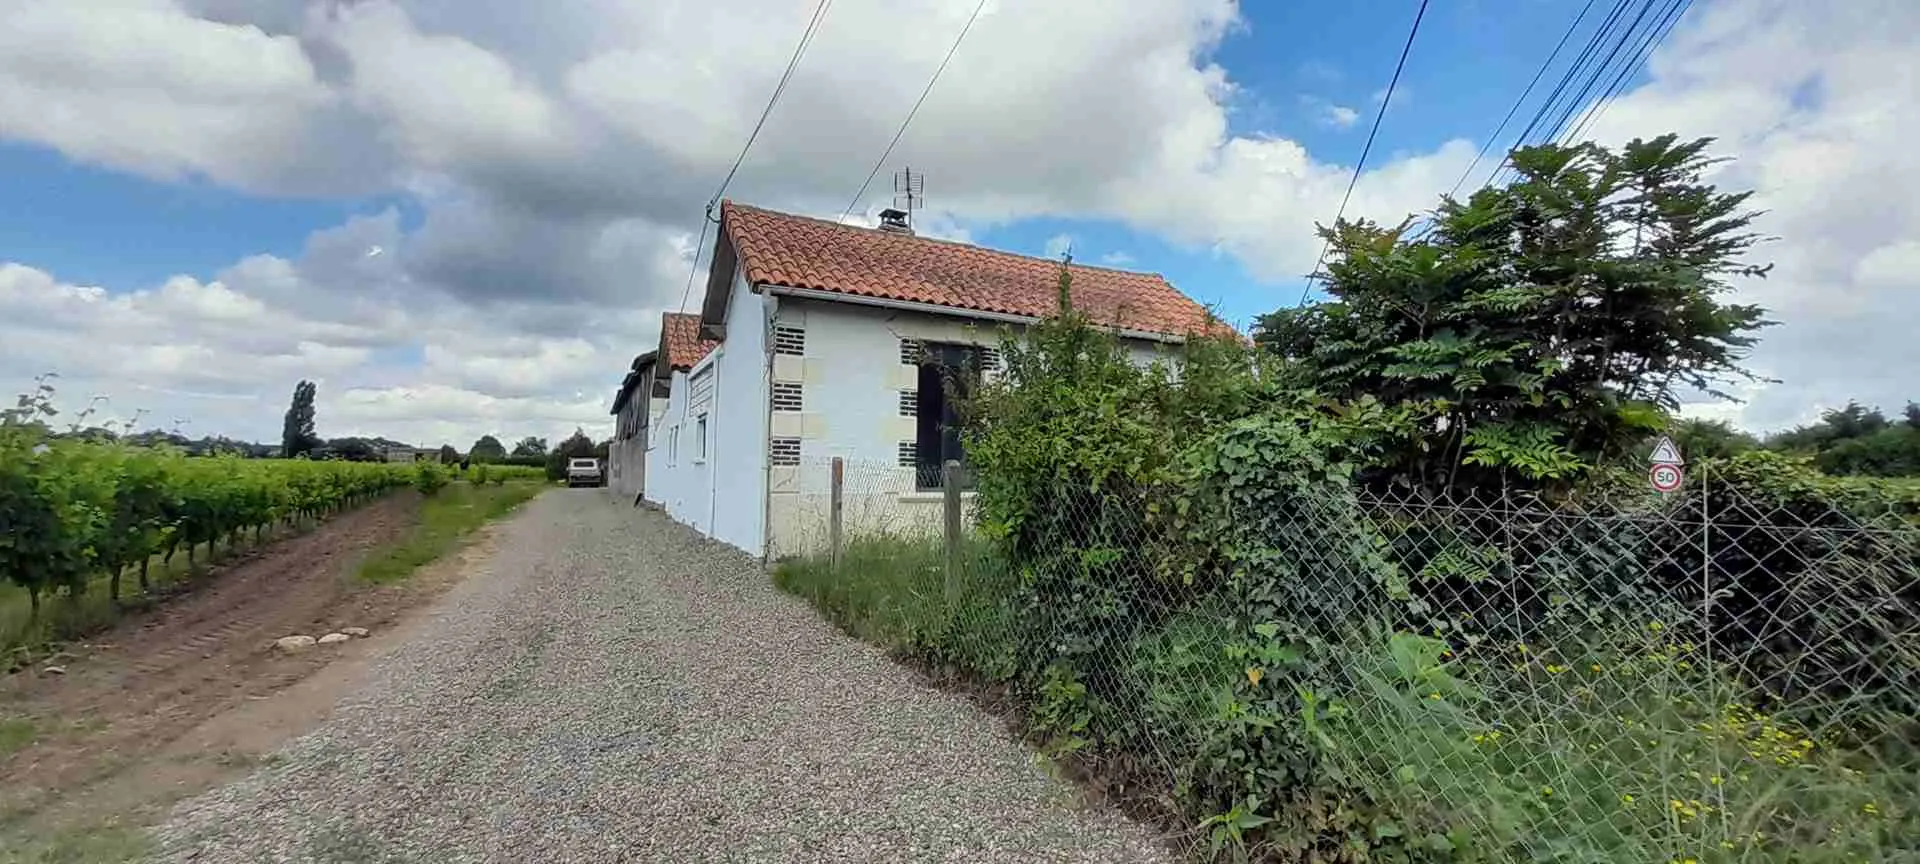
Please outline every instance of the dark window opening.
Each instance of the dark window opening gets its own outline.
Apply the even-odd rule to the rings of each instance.
[[[948,459],[968,464],[962,443],[962,423],[955,403],[971,394],[980,370],[980,351],[976,346],[939,343],[922,343],[918,371],[915,418],[916,422],[915,456],[916,488],[922,490],[940,489],[943,485],[942,467]]]

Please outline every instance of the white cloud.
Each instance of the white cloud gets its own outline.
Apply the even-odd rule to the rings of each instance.
[[[1806,421],[1852,398],[1894,410],[1920,396],[1912,375],[1920,361],[1920,244],[1920,167],[1905,155],[1920,126],[1910,107],[1920,101],[1920,61],[1910,49],[1920,38],[1920,8],[1895,0],[1812,7],[1783,0],[1744,0],[1697,7],[1652,61],[1652,80],[1611,106],[1596,125],[1598,141],[1669,132],[1718,138],[1714,151],[1733,157],[1713,178],[1725,188],[1755,190],[1750,205],[1765,212],[1755,229],[1779,239],[1756,248],[1751,257],[1777,264],[1770,277],[1741,284],[1740,299],[1763,304],[1781,325],[1764,330],[1750,365],[1781,383],[1754,389],[1734,420],[1752,428],[1771,429]]]
[[[1104,254],[1100,258],[1101,263],[1111,267],[1122,268],[1128,267],[1137,263],[1135,258],[1127,252],[1117,250]]]
[[[1044,245],[1042,254],[1048,258],[1059,258],[1071,251],[1075,239],[1069,234],[1062,233],[1049,238]]]
[[[206,400],[270,433],[290,378],[324,376],[346,416],[449,435],[522,409],[553,424],[577,416],[576,391],[603,402],[631,354],[646,348],[659,311],[678,306],[700,211],[762,107],[812,6],[777,0],[699,3],[374,0],[103,0],[91,3],[14,3],[0,11],[0,137],[55,147],[72,158],[158,178],[200,177],[238,189],[278,193],[404,196],[424,217],[411,229],[393,212],[361,216],[313,236],[298,257],[251,256],[222,271],[116,294],[68,285],[27,265],[10,269],[0,302],[30,303],[43,322],[129,338],[138,367],[76,352],[51,324],[8,314],[0,374],[62,366],[154,393],[251,394],[258,400]],[[1227,116],[1240,86],[1210,56],[1240,19],[1233,0],[1146,0],[1121,6],[1089,0],[1004,0],[988,7],[889,161],[927,172],[929,208],[915,215],[920,233],[955,239],[1026,217],[1114,219],[1173,243],[1231,254],[1257,279],[1291,280],[1311,269],[1319,247],[1312,224],[1331,218],[1351,172],[1289,139],[1232,132]],[[1897,156],[1913,136],[1915,9],[1896,0],[1813,8],[1778,0],[1699,3],[1655,61],[1653,81],[1614,106],[1602,125],[1608,138],[1675,130],[1724,136],[1721,150],[1742,157],[1725,176],[1760,188],[1777,276],[1749,290],[1790,324],[1769,332],[1756,364],[1790,383],[1760,391],[1748,420],[1773,423],[1817,401],[1853,394],[1889,402],[1916,361],[1909,301],[1920,171]],[[974,5],[962,0],[838,0],[729,193],[759,203],[836,217]],[[1390,220],[1430,207],[1478,149],[1461,139],[1379,159],[1356,186],[1347,214]],[[1321,102],[1314,116],[1333,125],[1357,124],[1360,110]],[[889,202],[885,173],[862,202],[868,213]]]

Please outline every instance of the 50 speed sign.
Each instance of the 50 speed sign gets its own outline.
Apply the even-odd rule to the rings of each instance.
[[[1648,477],[1651,484],[1656,491],[1663,493],[1671,493],[1679,490],[1683,484],[1684,478],[1684,471],[1681,465],[1668,463],[1661,463],[1650,466]]]

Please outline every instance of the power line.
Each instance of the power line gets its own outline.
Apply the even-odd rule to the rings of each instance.
[[[1606,55],[1574,97],[1569,102],[1546,134],[1546,139],[1558,141],[1577,112],[1583,109],[1596,84],[1607,74],[1611,65],[1622,49],[1631,41],[1658,0],[1642,0],[1638,13],[1614,42]]]
[[[950,46],[946,54],[887,146],[843,212],[841,219],[846,219],[852,212],[918,112],[980,14],[988,0],[980,0]]]
[[[1360,156],[1344,193],[1333,223],[1337,228],[1363,169],[1396,87],[1428,6],[1429,0],[1421,0],[1420,4],[1392,76],[1384,94]],[[1323,247],[1296,307],[1303,305],[1330,246],[1330,240],[1323,241]]]
[[[706,205],[700,232],[690,263],[687,285],[678,309],[684,312],[698,267],[699,258],[709,224],[715,221],[713,211],[737,173],[784,91],[833,0],[819,0],[813,13],[763,110],[733,163]]]
[[[1569,26],[1495,130],[1487,138],[1480,150],[1449,192],[1449,196],[1454,195],[1484,157],[1544,75],[1551,66],[1591,9],[1596,0],[1587,0],[1575,20]]]
[[[1566,142],[1577,141],[1600,117],[1624,88],[1625,83],[1632,72],[1642,67],[1649,58],[1654,49],[1662,43],[1690,8],[1693,0],[1671,0],[1659,21],[1643,37],[1630,62],[1622,67],[1598,100],[1592,104],[1580,119],[1573,130],[1565,138]]]
[[[709,210],[718,202],[743,162],[749,150],[757,138],[791,78],[793,73],[815,34],[833,0],[819,0],[813,14],[765,107],[732,166],[709,202]]]
[[[1497,185],[1510,167],[1511,150],[1524,145],[1531,137],[1542,121],[1553,112],[1555,106],[1571,84],[1578,78],[1593,56],[1617,25],[1619,20],[1634,0],[1617,0],[1611,11],[1588,40],[1580,53],[1570,64],[1546,98],[1536,110],[1526,126],[1515,138],[1501,164],[1489,178],[1486,185]]]

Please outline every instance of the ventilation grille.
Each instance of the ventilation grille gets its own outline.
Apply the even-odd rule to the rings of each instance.
[[[789,324],[775,324],[773,332],[774,352],[778,354],[796,356],[803,356],[805,352],[805,330],[801,327]]]
[[[1001,367],[1001,355],[999,349],[991,347],[979,347],[978,353],[981,370],[985,372],[998,372]]]
[[[917,447],[915,442],[899,442],[898,447],[898,464],[907,467],[913,467],[918,464],[917,455]]]
[[[770,440],[770,464],[777,466],[798,466],[801,461],[801,440],[797,438],[781,438],[777,437]]]
[[[900,362],[905,365],[919,365],[922,358],[922,345],[918,340],[900,339]]]
[[[803,384],[791,382],[773,382],[771,388],[770,400],[772,410],[780,412],[798,412],[803,410]]]
[[[898,390],[899,403],[898,407],[899,415],[905,417],[916,417],[918,413],[918,391],[914,390]]]

